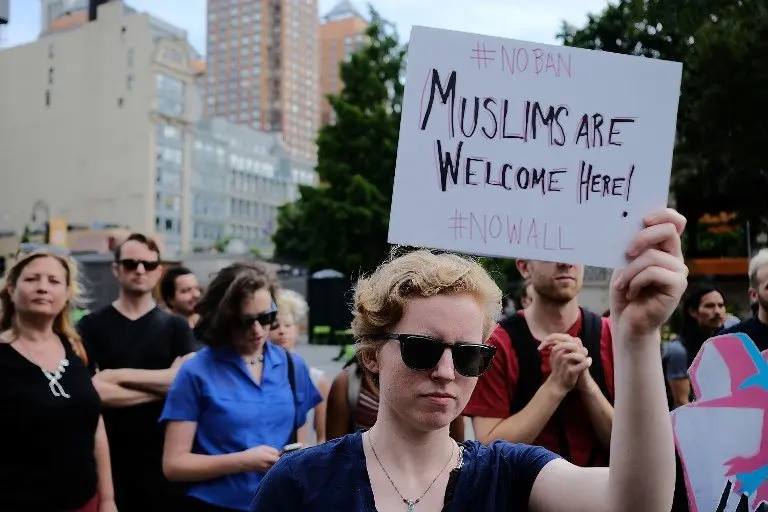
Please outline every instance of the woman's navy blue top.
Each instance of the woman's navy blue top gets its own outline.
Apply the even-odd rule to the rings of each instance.
[[[254,497],[250,512],[308,511],[371,512],[376,511],[362,443],[362,431],[282,457],[263,479]],[[443,511],[526,511],[532,487],[541,469],[558,456],[543,448],[497,441],[487,446],[475,441],[464,442],[463,465],[449,485],[452,489]]]
[[[293,395],[288,377],[287,353],[282,348],[267,342],[264,348],[264,366],[261,383],[257,383],[251,375],[244,361],[233,349],[226,347],[204,348],[181,367],[169,391],[160,421],[188,421],[198,423],[192,453],[207,455],[219,455],[239,452],[264,444],[280,451],[289,442],[294,426],[304,425],[308,411],[315,407],[322,399],[312,383],[307,365],[301,357],[292,353],[294,371],[295,391]],[[189,495],[215,506],[247,511],[255,490],[259,487],[264,474],[253,472],[233,474],[207,481],[193,483],[187,487]]]

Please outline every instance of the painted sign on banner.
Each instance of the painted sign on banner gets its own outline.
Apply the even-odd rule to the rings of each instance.
[[[715,336],[702,346],[689,371],[696,401],[671,412],[676,444],[683,465],[691,512],[768,512],[768,352],[761,353],[746,334]]]
[[[578,263],[611,268],[625,266],[624,250],[641,226],[643,216],[667,204],[682,67],[680,63],[541,44],[414,26],[411,35],[388,242],[485,255]]]

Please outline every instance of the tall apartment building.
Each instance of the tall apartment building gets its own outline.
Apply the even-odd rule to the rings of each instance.
[[[293,155],[312,161],[316,161],[316,139],[320,115],[319,106],[320,96],[318,55],[317,0],[207,0],[207,70],[205,116],[209,118],[217,116],[225,117],[232,122],[269,132],[280,132]]]
[[[34,42],[0,51],[0,69],[11,70],[0,81],[0,150],[4,185],[0,186],[0,219],[19,230],[27,221],[33,203],[40,199],[48,203],[52,216],[64,218],[73,223],[88,225],[96,221],[125,225],[144,232],[161,234],[170,252],[183,251],[190,246],[191,181],[195,123],[200,119],[201,106],[194,89],[195,70],[188,42],[162,29],[162,24],[148,15],[127,11],[121,2],[110,2],[100,7],[97,20],[70,30],[49,35]]]
[[[335,122],[333,109],[327,99],[327,94],[336,94],[342,89],[343,85],[340,75],[340,63],[347,59],[350,54],[361,48],[365,41],[365,34],[368,24],[364,17],[349,0],[342,0],[324,17],[319,29],[321,82],[322,97],[321,106],[321,126]]]

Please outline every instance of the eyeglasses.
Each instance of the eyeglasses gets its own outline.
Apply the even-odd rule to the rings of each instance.
[[[137,270],[139,265],[142,265],[146,272],[150,272],[156,270],[160,265],[160,260],[149,261],[129,259],[123,259],[118,262],[121,266],[127,270],[132,271]]]
[[[277,315],[277,306],[273,302],[271,310],[255,315],[244,315],[240,318],[242,325],[242,327],[247,329],[252,327],[257,322],[263,327],[271,327],[275,322]]]
[[[485,344],[465,342],[448,343],[428,336],[409,334],[398,334],[386,333],[377,338],[399,341],[402,360],[406,366],[415,371],[423,371],[430,370],[437,366],[445,350],[450,348],[455,370],[460,374],[467,377],[479,377],[488,369],[496,352],[496,348]]]

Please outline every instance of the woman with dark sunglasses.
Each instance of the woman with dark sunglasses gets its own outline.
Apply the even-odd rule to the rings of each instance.
[[[285,446],[297,440],[297,431],[306,421],[307,412],[320,402],[321,398],[311,381],[308,368],[303,360],[268,341],[271,325],[275,322],[277,310],[274,300],[277,284],[271,273],[260,263],[232,265],[220,271],[194,309],[200,317],[195,329],[198,338],[207,346],[183,365],[168,393],[161,421],[167,422],[163,468],[168,479],[188,485],[185,512],[248,510],[253,495],[264,475],[280,457]]]
[[[356,285],[353,330],[358,342],[358,356],[366,369],[377,377],[381,402],[374,427],[283,458],[269,472],[255,496],[251,511],[365,511],[513,510],[595,512],[666,512],[671,508],[675,477],[674,443],[665,396],[659,343],[660,327],[671,316],[686,286],[687,270],[683,262],[680,238],[686,219],[670,209],[646,216],[645,226],[627,248],[627,267],[613,275],[611,297],[616,373],[616,394],[610,468],[579,468],[541,447],[495,441],[486,447],[475,441],[458,444],[449,437],[449,424],[466,406],[478,378],[490,365],[494,351],[485,345],[500,310],[501,292],[478,263],[453,255],[418,251],[390,260]],[[581,350],[574,352],[573,365],[583,368],[588,355]]]

